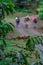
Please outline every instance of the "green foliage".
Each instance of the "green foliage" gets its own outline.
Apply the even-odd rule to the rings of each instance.
[[[0,0],[0,2],[3,2],[12,3],[12,0]]]
[[[29,36],[26,44],[26,48],[30,51],[34,51],[35,47],[35,45],[42,44],[42,38],[39,36]]]
[[[25,65],[23,64],[29,65],[29,64],[27,60],[26,54],[21,52],[22,51],[15,51],[12,53],[11,51],[10,56],[8,54],[8,56],[4,61],[3,59],[1,65],[3,64],[4,65],[4,64],[7,65],[7,64],[11,65],[15,64],[14,65],[18,64],[16,65]]]
[[[43,19],[43,9],[41,8],[40,8],[39,13],[39,17],[42,21]]]
[[[39,6],[39,2],[41,1],[38,0],[13,0],[14,4],[15,2],[16,7],[19,7],[24,8],[22,7],[27,8],[35,8]]]
[[[43,13],[40,12],[39,15],[39,17],[42,21],[43,19]]]
[[[30,65],[43,65],[43,62],[41,61],[36,61],[38,62],[34,62]]]
[[[11,15],[14,11],[14,5],[13,4],[9,2],[1,1],[0,4],[0,8],[2,9],[1,13],[3,14],[1,15],[0,16],[0,20],[2,17],[3,19],[5,15],[5,11],[8,16],[11,12]],[[9,5],[9,3],[10,3],[10,4]]]
[[[21,52],[16,52],[16,55],[12,58],[13,62],[17,62],[17,64],[19,64],[24,65],[24,64],[28,65],[28,63],[25,55]]]
[[[3,51],[0,49],[0,60],[1,60],[5,59],[5,55]]]
[[[5,14],[10,15],[8,14],[13,14],[14,10],[14,4],[10,1],[12,0],[0,0],[0,6],[1,12],[0,13],[3,13],[1,14],[0,15],[0,40],[1,38],[5,46],[6,46],[5,38],[7,34],[8,33],[12,31],[13,33],[13,29],[14,25],[12,23],[8,23],[4,20],[5,16]],[[9,5],[9,3],[10,3],[10,4]]]
[[[14,27],[12,23],[8,23],[4,21],[6,20],[0,20],[0,36],[4,36],[8,33],[12,31],[13,31],[13,27]]]
[[[19,48],[19,50],[18,50],[18,48],[16,47],[16,50],[15,50],[15,46],[13,44],[15,43],[13,42],[13,44],[10,42],[9,44],[7,40],[7,47],[4,49],[4,54],[5,54],[5,60],[2,60],[0,61],[1,65],[8,65],[9,64],[9,65],[13,65],[14,64],[14,65],[24,65],[25,63],[26,65],[32,65],[32,63],[36,63],[35,60],[38,62],[39,62],[39,60],[41,60],[43,56],[42,51],[40,49],[38,49],[37,48],[35,49],[35,54],[34,54],[33,50],[32,53],[29,50],[26,49],[26,50],[22,48],[22,51],[19,51],[21,48]],[[32,54],[33,53],[35,56],[36,58],[35,60],[31,58],[34,58],[30,55],[30,53]],[[23,44],[20,42],[20,44],[18,44],[20,46],[20,44]],[[40,59],[37,61],[37,59]],[[16,40],[18,42],[18,40]],[[12,50],[11,48],[13,48]],[[24,44],[25,44],[25,41]],[[37,53],[36,53],[37,50]],[[8,47],[10,47],[8,48]],[[17,43],[16,43],[17,44]],[[13,45],[13,46],[12,45]],[[41,52],[41,53],[40,53]],[[33,61],[34,60],[34,61]],[[41,61],[42,62],[42,61]],[[43,64],[42,65],[43,65]]]
[[[5,40],[6,34],[10,33],[8,32],[13,32],[13,29],[14,27],[12,23],[8,23],[4,21],[6,20],[0,20],[0,40],[1,38],[3,42],[6,47],[6,43]]]
[[[30,9],[26,12],[31,13],[35,13],[36,11],[32,9]]]
[[[10,0],[0,0],[0,6],[2,8],[2,15],[0,16],[0,39],[2,39],[3,42],[5,44],[0,46],[0,55],[2,57],[2,60],[1,61],[2,61],[2,63],[0,62],[0,65],[31,65],[27,60],[27,58],[33,58],[29,55],[29,53],[26,52],[27,53],[23,52],[23,50],[22,51],[17,51],[16,53],[15,51],[11,51],[10,52],[8,51],[8,54],[6,50],[6,53],[5,53],[5,49],[7,49],[7,47],[5,47],[7,43],[6,43],[5,38],[6,36],[9,32],[13,32],[13,27],[15,26],[12,23],[8,23],[4,20],[4,17],[5,17],[5,12],[8,16],[10,13],[13,13],[14,6]],[[38,49],[35,49],[35,45],[41,44],[42,43],[42,38],[40,36],[29,36],[26,44],[26,49],[25,49],[27,51],[27,49],[30,51],[33,52],[34,50],[36,50],[37,52],[36,52],[36,56],[38,59],[42,59],[43,54],[42,53],[41,50]],[[33,2],[35,3],[34,1],[31,0],[31,3],[30,3],[30,0],[28,0],[27,2],[26,1],[25,2],[22,2],[22,0],[20,0],[18,1],[19,4],[23,4],[23,7],[25,5],[25,6],[28,6],[28,5],[30,6],[29,3],[31,4],[31,3],[33,3]],[[38,61],[34,63],[32,65],[43,65],[42,63],[42,61],[40,62],[40,61]],[[25,11],[23,10],[23,12]],[[32,12],[32,11],[29,11]],[[3,48],[4,48],[4,51]],[[26,4],[28,4],[26,5]],[[24,1],[24,0],[23,1]],[[36,1],[36,0],[35,0]],[[29,3],[28,2],[29,2]],[[20,5],[21,6],[21,5]],[[27,11],[26,11],[27,12]],[[3,19],[3,20],[2,20]],[[5,48],[4,48],[5,47]],[[11,49],[11,48],[10,48]],[[24,48],[23,48],[24,49]]]
[[[33,41],[31,36],[30,38],[29,36],[27,43],[26,42],[26,47],[29,51],[33,51],[35,46]]]
[[[36,49],[36,58],[43,59],[43,54],[41,50],[37,48]]]
[[[39,17],[42,21],[43,19],[43,1],[41,1],[39,7],[38,11]]]

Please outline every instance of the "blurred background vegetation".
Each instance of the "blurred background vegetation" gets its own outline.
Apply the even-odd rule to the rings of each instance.
[[[15,12],[21,12],[30,13],[34,13],[38,14],[40,19],[43,19],[43,0],[12,0],[15,6],[14,9],[15,7]]]

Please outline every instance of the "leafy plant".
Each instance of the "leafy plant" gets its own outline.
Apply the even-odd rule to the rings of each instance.
[[[4,59],[5,57],[5,56],[4,52],[0,49],[0,60]]]
[[[26,44],[26,48],[30,51],[34,51],[35,49],[35,45],[43,43],[42,42],[42,38],[39,36],[29,36]]]
[[[43,19],[43,1],[41,0],[38,11],[39,17],[42,21]]]
[[[43,19],[43,11],[42,7],[39,11],[39,17],[42,21]]]
[[[5,11],[8,16],[9,14],[14,12],[14,5],[11,1],[5,0],[7,1],[1,0],[0,3],[0,8],[2,11],[0,13],[3,13],[1,14],[0,15],[0,20],[2,17],[3,19],[5,15]],[[10,3],[10,4],[9,5],[9,3]]]
[[[42,51],[38,48],[34,49],[36,50],[36,55],[35,56],[40,59],[43,59],[43,55]]]
[[[19,52],[17,51],[12,59],[13,62],[15,63],[15,62],[20,65],[25,65],[23,64],[28,65],[29,65],[28,60],[27,62],[27,57],[25,53],[22,53],[22,51]]]
[[[8,23],[4,20],[5,16],[5,14],[9,15],[11,12],[11,15],[14,11],[14,5],[11,1],[7,0],[6,1],[4,0],[0,0],[0,40],[1,38],[3,42],[6,47],[5,37],[7,34],[8,33],[12,31],[13,31],[13,29],[14,25],[12,23]],[[10,3],[10,4],[9,5],[9,3]]]
[[[41,61],[36,61],[38,62],[34,62],[30,65],[43,65],[43,62]]]

